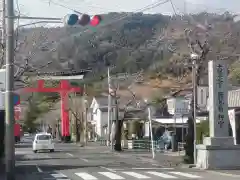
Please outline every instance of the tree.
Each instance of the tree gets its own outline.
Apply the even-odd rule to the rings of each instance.
[[[192,70],[196,69],[196,77],[191,77],[194,78],[196,82],[195,87],[196,85],[196,89],[200,84],[200,81],[203,76],[205,70],[204,67],[205,62],[206,64],[206,59],[208,52],[209,54],[210,48],[207,39],[208,35],[205,31],[206,36],[204,41],[203,43],[198,39],[197,32],[192,32],[194,31],[187,29],[189,30],[185,30],[186,37],[190,48],[190,52],[195,54],[199,57],[197,62],[195,63],[197,67],[192,68]],[[194,118],[194,108],[198,108],[199,107],[194,107],[194,89],[193,87],[192,94],[191,111],[192,113],[187,122],[188,124],[188,135],[187,133],[186,137],[185,152],[186,150],[185,162],[189,163],[193,163],[194,161],[194,122],[193,124]]]
[[[24,131],[32,132],[31,133],[36,131],[38,123],[37,125],[36,121],[38,117],[39,118],[42,114],[46,113],[51,109],[54,104],[55,103],[51,101],[53,97],[49,96],[45,96],[39,93],[35,93],[30,96],[28,100],[28,108],[25,115],[23,127]]]
[[[84,125],[83,121],[84,122],[83,102],[82,97],[81,97],[74,95],[72,96],[70,96],[69,110],[72,115],[73,115],[73,120],[72,118],[73,124],[73,133],[76,137],[76,142],[81,142],[81,138],[83,137],[83,133],[85,129]]]
[[[123,114],[121,119],[119,119],[119,110],[117,93],[118,87],[112,88],[110,89],[114,90],[113,96],[115,103],[114,102],[115,108],[115,115],[116,119],[115,126],[115,141],[114,150],[117,151],[122,151],[121,143],[122,135],[122,130],[123,122],[126,116],[126,114],[128,111],[129,106],[135,106],[136,104],[136,97],[135,93],[131,90],[131,86],[141,77],[142,77],[142,73],[140,72],[136,77],[134,80],[128,88],[128,90],[132,97],[132,99],[130,99],[124,106],[122,110],[121,108]]]

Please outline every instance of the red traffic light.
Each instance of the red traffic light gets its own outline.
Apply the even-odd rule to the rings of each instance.
[[[90,22],[91,27],[92,26],[96,26],[99,25],[102,20],[101,16],[100,15],[97,15],[93,16]]]
[[[91,19],[90,16],[87,14],[80,14],[82,15],[74,14],[70,14],[64,17],[64,21],[65,25],[71,26],[78,25],[76,24],[83,26],[89,25],[94,26],[95,26],[99,25],[102,20],[102,17],[99,15],[94,15]]]

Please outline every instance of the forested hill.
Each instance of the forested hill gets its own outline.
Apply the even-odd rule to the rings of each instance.
[[[98,28],[88,27],[68,27],[46,28],[42,27],[26,29],[22,29],[18,34],[18,42],[16,59],[19,64],[26,58],[30,59],[32,64],[39,66],[49,61],[54,61],[48,68],[40,70],[43,71],[76,70],[88,68],[92,68],[97,76],[106,74],[106,65],[116,66],[112,72],[125,72],[132,73],[137,72],[142,69],[147,73],[156,74],[160,77],[170,76],[175,78],[188,71],[189,49],[186,41],[185,32],[186,28],[195,30],[199,24],[207,27],[207,33],[200,31],[196,33],[196,37],[203,41],[206,36],[211,46],[211,50],[208,59],[219,58],[225,58],[230,64],[234,62],[235,69],[232,68],[230,76],[235,78],[233,82],[238,83],[240,76],[237,69],[240,69],[238,58],[240,51],[239,41],[240,23],[235,23],[230,14],[226,13],[220,15],[203,13],[195,15],[190,15],[170,17],[159,14],[125,13],[110,13],[103,15],[103,23]]]

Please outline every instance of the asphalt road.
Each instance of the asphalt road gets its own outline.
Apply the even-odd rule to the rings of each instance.
[[[107,147],[89,146],[84,148],[71,144],[63,144],[59,143],[55,145],[55,152],[51,153],[47,152],[34,154],[31,148],[31,138],[24,138],[24,142],[16,146],[16,155],[18,159],[16,163],[18,176],[21,180],[20,175],[25,179],[44,180],[109,180],[113,179],[118,180],[130,180],[147,179],[151,180],[170,179],[177,179],[182,180],[199,179],[208,180],[214,178],[220,180],[226,180],[227,177],[230,180],[239,179],[240,175],[234,174],[227,174],[224,172],[217,172],[203,171],[195,169],[191,169],[176,167],[172,167],[161,165],[161,163],[155,164],[150,160],[136,158],[136,156],[122,155],[116,154],[105,148]]]

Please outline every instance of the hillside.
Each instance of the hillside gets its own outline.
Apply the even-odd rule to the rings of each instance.
[[[34,66],[39,66],[47,62],[52,61],[53,63],[46,68],[39,71],[51,71],[74,70],[90,68],[94,71],[88,76],[98,81],[102,81],[106,76],[106,69],[108,65],[115,66],[111,73],[127,73],[131,74],[143,70],[144,74],[144,81],[139,85],[134,85],[137,92],[142,90],[138,88],[143,88],[145,92],[152,93],[149,90],[156,88],[175,89],[188,85],[190,81],[189,73],[191,69],[189,66],[189,50],[185,35],[185,29],[191,29],[196,31],[194,38],[204,41],[207,39],[211,47],[211,51],[208,55],[208,59],[225,58],[230,65],[234,62],[234,66],[230,66],[230,74],[233,83],[238,84],[240,77],[238,69],[240,70],[239,58],[240,50],[239,43],[240,27],[240,23],[236,23],[232,20],[230,15],[226,13],[222,15],[202,13],[196,15],[176,16],[177,17],[164,16],[160,14],[124,13],[110,13],[103,16],[103,22],[98,28],[80,27],[71,27],[45,28],[41,27],[28,29],[23,29],[19,32],[17,54],[16,59],[17,63],[22,63],[25,58],[29,58]],[[207,33],[196,27],[200,24],[206,26],[208,29]]]

